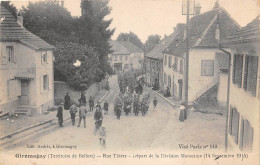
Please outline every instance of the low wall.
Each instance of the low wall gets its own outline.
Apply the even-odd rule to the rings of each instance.
[[[70,97],[72,101],[78,103],[78,99],[80,98],[81,92],[82,91],[78,91],[69,86],[66,82],[55,81],[54,84],[54,93],[55,105],[59,105],[62,102],[64,102],[64,97],[68,91],[70,93]],[[88,100],[90,96],[95,96],[100,89],[100,83],[94,83],[85,91],[87,100]]]

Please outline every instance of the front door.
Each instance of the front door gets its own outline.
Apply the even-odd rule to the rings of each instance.
[[[27,80],[21,80],[21,92],[20,105],[29,105],[29,81]]]
[[[183,84],[182,81],[179,81],[179,99],[182,99],[182,88]]]

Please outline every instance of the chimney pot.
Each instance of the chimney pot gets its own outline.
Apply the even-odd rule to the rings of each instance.
[[[23,27],[23,18],[20,12],[17,14],[17,23],[21,26]]]

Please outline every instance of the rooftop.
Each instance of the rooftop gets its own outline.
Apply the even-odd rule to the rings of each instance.
[[[13,15],[6,9],[2,6],[1,7],[0,16],[1,20],[0,29],[0,41],[13,42],[18,42],[22,44],[35,50],[42,50],[40,49],[47,50],[51,50],[55,48],[56,47],[54,47],[43,40],[37,36],[33,34],[17,23],[17,21],[14,15]]]
[[[139,48],[130,42],[128,41],[115,41],[112,40],[111,39],[110,44],[112,47],[111,49],[114,51],[113,54],[124,54],[139,53],[143,53],[143,50]]]

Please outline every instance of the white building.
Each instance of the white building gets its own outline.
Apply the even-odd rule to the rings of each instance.
[[[231,80],[230,85],[230,89],[228,119],[228,137],[228,148],[235,150],[251,151],[255,153],[259,153],[259,141],[260,111],[260,66],[259,68],[260,60],[259,56],[260,48],[260,40],[259,27],[260,25],[259,16],[246,26],[232,35],[222,42],[221,41],[221,46],[225,48],[226,51],[230,52],[231,56],[230,77]]]
[[[16,112],[19,113],[34,114],[41,113],[47,110],[48,108],[53,106],[53,99],[54,95],[53,90],[53,56],[52,52],[54,47],[50,45],[38,37],[26,30],[22,25],[23,20],[21,16],[15,17],[7,10],[1,6],[1,23],[0,30],[1,28],[0,43],[0,90],[0,111],[11,114]]]
[[[218,42],[222,40],[239,28],[238,24],[231,18],[227,11],[220,7],[217,3],[214,8],[207,12],[200,14],[200,5],[195,8],[196,12],[195,16],[192,17],[189,22],[189,74],[188,99],[189,103],[196,101],[211,91],[217,89],[219,82],[219,68],[218,63],[216,60],[216,55],[223,53],[218,48]],[[169,87],[172,95],[177,99],[184,101],[185,99],[185,60],[187,47],[186,44],[186,27],[179,31],[177,35],[170,45],[164,50],[163,68],[164,74],[164,88]]]
[[[108,56],[110,59],[110,64],[113,69],[116,73],[124,71],[134,70],[138,70],[142,69],[143,65],[144,58],[144,54],[143,50],[142,50],[130,42],[128,41],[110,41],[110,45],[112,46],[111,50],[112,48],[113,53]]]

